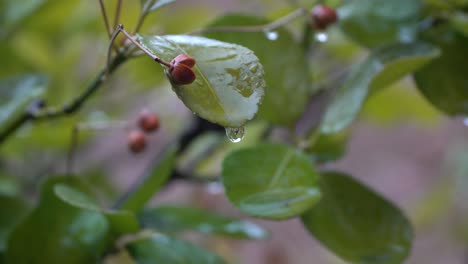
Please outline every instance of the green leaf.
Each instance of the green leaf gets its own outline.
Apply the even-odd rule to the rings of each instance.
[[[204,34],[205,36],[223,41],[242,45],[252,50],[259,59],[264,68],[266,84],[265,96],[259,111],[259,117],[276,124],[283,125],[292,125],[303,112],[305,108],[309,96],[312,92],[309,77],[309,72],[306,54],[302,46],[297,42],[289,31],[285,29],[279,29],[269,33],[249,32],[209,32]],[[270,21],[264,18],[243,14],[230,14],[218,18],[207,27],[208,28],[227,26],[251,26],[268,24]],[[268,39],[267,34],[276,34],[277,39],[273,40]]]
[[[0,24],[2,25],[0,28],[0,39],[5,38],[13,30],[17,27],[19,23],[32,14],[42,6],[46,1],[44,0],[24,0],[20,1],[10,0],[2,0],[0,3]]]
[[[143,9],[143,13],[149,13],[154,11],[164,6],[172,3],[176,1],[177,0],[140,0],[142,11]]]
[[[7,241],[12,230],[25,215],[28,211],[29,207],[26,202],[21,199],[17,197],[2,195],[0,195],[0,248],[0,253],[5,251]],[[1,263],[1,256],[0,261]]]
[[[454,28],[460,32],[462,34],[464,34],[464,36],[468,37],[468,14],[466,14],[462,12],[455,12],[450,18],[450,20]]]
[[[20,111],[24,111],[27,106],[35,99],[36,99],[44,93],[48,83],[47,79],[44,75],[38,74],[25,74],[23,75],[17,75],[6,79],[0,80],[0,127],[4,125],[6,122]]]
[[[144,206],[157,192],[169,178],[175,163],[175,159],[178,147],[172,146],[174,147],[170,147],[162,157],[154,171],[147,176],[141,183],[139,183],[137,188],[128,198],[127,196],[121,206],[122,209],[127,210],[131,212],[138,213]]]
[[[242,127],[246,121],[251,119],[255,116],[264,93],[265,82],[263,76],[263,68],[258,59],[251,50],[239,45],[222,42],[206,38],[186,35],[170,35],[166,36],[140,36],[139,40],[144,46],[166,61],[170,61],[180,54],[187,54],[195,58],[197,62],[193,69],[196,75],[196,80],[190,85],[178,85],[172,84],[173,89],[179,97],[190,110],[209,121],[227,127]]]
[[[136,215],[130,212],[126,211],[117,211],[104,209],[99,206],[91,197],[84,193],[74,188],[64,184],[56,184],[54,187],[54,193],[61,199],[65,202],[73,206],[81,209],[93,211],[102,213],[105,216],[109,223],[111,232],[115,235],[119,235],[137,232],[140,228]]]
[[[355,66],[343,85],[339,88],[335,96],[327,109],[321,129],[326,134],[338,132],[352,123],[360,111],[365,100],[371,92],[375,92],[389,85],[393,82],[398,80],[407,74],[411,73],[421,68],[435,58],[440,55],[439,49],[433,45],[421,42],[407,44],[393,44],[375,49],[365,61]]]
[[[360,44],[369,47],[373,47],[380,46],[384,44],[399,41],[407,42],[413,40],[416,32],[416,24],[420,16],[422,8],[422,4],[421,0],[394,0],[390,1],[384,0],[350,0],[345,2],[338,10],[340,20],[340,24],[343,31],[354,40]]]
[[[226,236],[234,238],[247,239],[262,239],[266,238],[268,234],[266,230],[259,226],[251,222],[242,220],[237,220],[213,213],[209,211],[190,207],[161,206],[156,208],[151,209],[141,212],[139,218],[145,228],[153,228],[165,232],[178,232],[194,230],[201,233]]]
[[[317,137],[312,145],[306,149],[306,153],[310,153],[310,154],[317,163],[321,163],[335,161],[342,157],[345,153],[348,139],[349,135],[348,131],[343,131],[333,134],[320,134],[312,137]]]
[[[379,195],[345,174],[334,172],[329,172],[322,174],[319,181],[323,196],[316,206],[306,212],[302,217],[303,224],[322,244],[342,258],[353,263],[393,264],[402,263],[409,253],[412,239],[412,229],[410,223],[400,210]]]
[[[10,236],[8,247],[5,256],[6,262],[18,264],[48,263],[52,264],[57,263],[79,264],[84,263],[96,263],[104,252],[108,243],[109,225],[104,215],[98,212],[82,209],[72,206],[58,198],[53,191],[56,184],[65,184],[81,191],[85,193],[89,193],[89,189],[76,178],[72,177],[56,177],[48,180],[43,186],[39,204],[26,219],[17,226]]]
[[[126,247],[135,260],[137,264],[167,263],[174,264],[221,264],[225,263],[221,258],[214,254],[203,249],[197,247],[187,242],[174,239],[161,234],[152,234],[152,235],[133,241],[126,245]]]
[[[316,203],[320,197],[320,191],[317,184],[317,174],[308,157],[303,153],[286,145],[278,144],[263,144],[255,147],[247,148],[232,152],[224,159],[222,171],[222,180],[226,191],[226,195],[233,204],[242,211],[253,216],[271,219],[285,219],[299,215]]]
[[[427,38],[441,47],[442,55],[422,69],[415,73],[414,77],[418,88],[428,101],[430,102],[440,110],[450,115],[468,115],[468,76],[465,69],[466,59],[468,56],[468,38],[450,30],[444,31],[437,30],[431,33]]]

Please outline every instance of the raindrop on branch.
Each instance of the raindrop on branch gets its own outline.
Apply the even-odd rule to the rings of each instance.
[[[317,32],[315,35],[316,42],[317,41],[323,43],[328,41],[328,34],[325,32]]]
[[[278,32],[274,31],[265,31],[265,35],[267,38],[268,39],[272,41],[274,41],[278,39],[279,37],[279,36]]]

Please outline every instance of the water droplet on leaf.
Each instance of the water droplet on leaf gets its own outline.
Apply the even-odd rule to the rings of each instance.
[[[323,43],[328,41],[328,34],[325,32],[317,32],[315,35],[315,39],[319,42]]]
[[[268,39],[272,41],[277,40],[279,36],[278,32],[274,31],[265,31],[265,35],[267,38]]]
[[[240,127],[232,128],[228,127],[227,129],[226,127],[226,134],[228,138],[231,142],[236,143],[240,142],[244,137],[245,132],[245,128],[244,127]]]

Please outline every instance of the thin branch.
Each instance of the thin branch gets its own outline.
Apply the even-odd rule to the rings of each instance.
[[[110,38],[112,33],[111,31],[107,14],[103,1],[104,0],[99,0],[100,8],[104,22],[107,33]]]
[[[157,56],[155,55],[149,50],[145,47],[140,44],[139,42],[134,39],[134,37],[124,30],[122,25],[120,23],[119,28],[120,32],[122,32],[127,38],[129,40],[136,46],[145,53],[149,56],[155,61],[167,67],[170,67],[170,63],[166,62]]]
[[[144,12],[146,13],[141,13],[139,17],[134,30],[133,31],[134,34],[138,32],[143,24],[144,21],[146,17],[146,14],[148,13]]]
[[[71,102],[64,105],[60,108],[47,108],[43,110],[32,110],[30,106],[24,112],[24,113],[14,119],[6,129],[0,132],[0,145],[24,125],[29,122],[47,120],[47,119],[58,118],[71,115],[78,111],[83,105],[99,88],[107,78],[107,74],[112,72],[128,58],[121,54],[120,54],[111,61],[109,66],[102,70],[83,92],[71,101]]]
[[[254,26],[225,26],[206,28],[197,30],[187,33],[193,35],[211,32],[268,32],[287,24],[296,19],[300,17],[304,16],[308,14],[307,10],[303,8],[299,8],[285,16],[280,18],[279,19],[267,24]]]
[[[116,28],[118,26],[118,22],[120,19],[121,10],[122,4],[122,0],[117,0],[117,5],[114,18],[113,28]]]

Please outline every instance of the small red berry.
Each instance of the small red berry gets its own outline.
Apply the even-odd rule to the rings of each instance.
[[[185,54],[180,54],[173,59],[170,63],[169,74],[171,79],[174,84],[184,85],[192,83],[195,80],[196,76],[191,68],[195,66],[196,62],[195,59]]]
[[[181,54],[177,56],[171,61],[171,65],[172,65],[179,64],[177,63],[183,64],[189,67],[190,68],[194,67],[196,63],[195,59],[186,54]]]
[[[128,136],[128,145],[131,152],[135,153],[139,153],[143,151],[146,147],[146,145],[147,143],[145,134],[141,131],[137,130],[134,130],[130,132]]]
[[[315,29],[324,30],[330,25],[335,23],[338,19],[338,17],[335,9],[334,9],[322,4],[319,4],[314,7],[312,11],[312,17]]]
[[[154,113],[150,111],[147,109],[143,109],[140,113],[138,119],[138,125],[144,132],[149,133],[154,131],[158,129],[160,125],[160,120],[158,116]]]
[[[179,64],[172,65],[169,70],[169,73],[173,83],[180,85],[184,85],[192,83],[196,78],[195,74],[190,67],[186,66],[188,65],[177,63]]]

